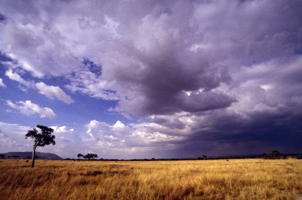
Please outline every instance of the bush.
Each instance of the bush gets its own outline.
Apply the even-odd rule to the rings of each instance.
[[[302,155],[298,154],[294,157],[297,159],[302,159]]]

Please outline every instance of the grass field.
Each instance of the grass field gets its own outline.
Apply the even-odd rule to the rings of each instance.
[[[297,200],[302,194],[302,160],[291,159],[283,160],[246,159],[236,160],[207,160],[185,161],[53,161],[37,160],[35,164],[35,169],[30,167],[31,163],[21,160],[0,160],[0,199],[20,200],[25,199],[118,199],[290,199]]]

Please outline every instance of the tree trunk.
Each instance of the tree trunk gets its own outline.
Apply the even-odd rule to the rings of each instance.
[[[35,157],[35,150],[37,146],[35,145],[34,144],[32,155],[32,167],[31,165],[32,169],[34,167]]]

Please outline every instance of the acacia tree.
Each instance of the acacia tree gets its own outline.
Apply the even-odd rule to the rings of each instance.
[[[16,158],[14,159],[21,157],[18,155],[14,155],[11,157]]]
[[[279,151],[275,150],[271,152],[273,153],[272,154],[273,158],[279,158],[280,156],[280,155]]]
[[[51,144],[55,145],[55,140],[54,142],[55,136],[56,135],[52,135],[52,134],[54,130],[45,126],[39,125],[32,129],[34,130],[29,130],[25,136],[25,139],[29,138],[27,137],[34,138],[35,138],[32,155],[32,167],[34,167],[35,157],[35,153],[36,147],[40,146],[44,147],[43,146]]]
[[[89,154],[84,155],[83,158],[87,158],[88,160],[96,158],[98,158],[97,154],[87,153]]]
[[[78,159],[80,159],[80,157],[83,157],[83,154],[79,153],[80,154],[77,154]]]

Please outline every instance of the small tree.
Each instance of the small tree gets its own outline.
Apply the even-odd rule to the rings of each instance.
[[[272,157],[275,158],[275,159],[280,157],[280,155],[279,151],[275,150],[273,151],[272,152]]]
[[[298,154],[294,156],[296,157],[294,158],[298,159],[302,159],[302,155]]]
[[[87,158],[88,160],[96,158],[98,158],[97,154],[87,153],[89,154],[84,155],[83,158]]]
[[[4,154],[0,154],[0,157],[3,159],[5,155]]]
[[[40,125],[36,125],[38,126],[32,129],[34,130],[29,130],[25,136],[25,139],[29,138],[27,137],[34,138],[35,138],[35,142],[33,146],[32,159],[32,167],[34,167],[35,155],[35,153],[36,147],[40,146],[44,147],[43,146],[51,144],[55,145],[55,140],[54,142],[55,136],[56,135],[52,135],[52,134],[54,130],[45,126]]]
[[[80,154],[77,154],[78,159],[80,159],[80,157],[83,157],[83,154],[79,153]]]
[[[11,157],[16,158],[14,159],[21,157],[18,155],[14,155]]]

